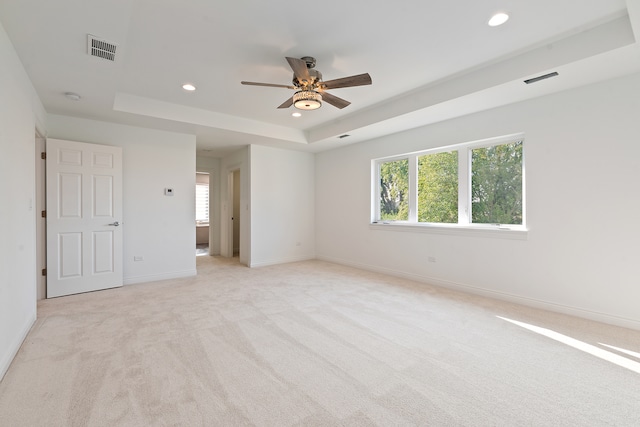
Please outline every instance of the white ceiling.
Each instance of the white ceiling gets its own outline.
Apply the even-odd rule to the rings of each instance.
[[[218,157],[244,144],[262,144],[315,152],[612,77],[640,71],[640,57],[633,30],[640,31],[638,19],[639,0],[539,0],[535,1],[469,0],[430,2],[422,0],[360,0],[307,3],[278,0],[237,0],[231,1],[175,0],[1,0],[0,17],[48,113],[90,118],[196,134],[199,153]],[[288,89],[240,85],[241,80],[290,85],[292,73],[284,57],[314,56],[325,80],[369,72],[374,83],[370,86],[336,89],[330,92],[353,103],[341,111],[328,104],[297,119],[290,116],[294,109],[275,108],[293,94]],[[87,55],[87,33],[114,42],[119,46],[115,63]],[[496,11],[507,11],[511,18],[504,26],[492,28],[486,22]],[[527,86],[521,80],[555,70],[560,76]],[[62,95],[66,92],[79,93],[83,99],[75,103]],[[191,94],[180,87],[187,81],[199,89]],[[351,134],[350,138],[338,139],[341,134]]]

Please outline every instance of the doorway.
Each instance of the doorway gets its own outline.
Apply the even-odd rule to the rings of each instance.
[[[233,190],[232,194],[233,200],[232,206],[233,206],[232,216],[233,228],[233,256],[235,257],[239,256],[240,250],[240,219],[241,215],[240,202],[240,170],[234,170],[233,173]]]
[[[45,139],[36,131],[35,137],[36,151],[35,149],[36,194],[35,210],[36,212],[36,266],[37,288],[37,300],[41,300],[46,298],[46,278],[45,274],[46,264],[46,220],[42,213],[46,208],[46,165],[42,155],[45,151]]]
[[[239,256],[241,251],[241,215],[241,176],[239,167],[231,169],[227,169],[226,197],[224,198],[223,209],[222,228],[223,232],[222,239],[221,252],[222,256],[229,257]]]
[[[210,254],[210,174],[205,172],[196,172],[195,205],[196,247],[196,256],[205,256]]]
[[[46,269],[47,273],[46,294],[49,298],[123,286],[123,222],[122,147],[77,142],[53,139],[47,139],[46,144],[45,175],[47,208],[46,219]]]

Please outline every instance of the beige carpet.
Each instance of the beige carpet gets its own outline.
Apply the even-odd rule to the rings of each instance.
[[[640,359],[627,351],[640,353],[640,332],[443,290],[404,280],[318,261],[249,269],[224,258],[198,257],[198,278],[137,285],[40,302],[37,321],[0,386],[0,426],[404,426],[640,426],[640,374],[632,370]],[[620,366],[576,348],[579,342],[628,362],[629,366]],[[524,328],[525,324],[560,334],[553,338]],[[570,336],[573,347],[556,338]]]

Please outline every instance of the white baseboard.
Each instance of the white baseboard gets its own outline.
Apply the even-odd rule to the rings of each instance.
[[[180,271],[164,273],[160,274],[146,275],[125,277],[123,281],[124,285],[128,285],[142,283],[157,281],[180,278],[188,277],[192,277],[197,275],[197,270],[183,270],[185,271]]]
[[[27,335],[33,326],[36,320],[37,315],[35,309],[34,311],[25,324],[18,335],[8,348],[6,354],[2,354],[2,358],[0,361],[0,382],[3,379],[13,360],[17,354],[19,350]]]
[[[305,261],[317,259],[314,254],[308,254],[304,255],[295,257],[284,258],[269,260],[254,262],[253,261],[248,264],[250,268],[260,267],[272,265],[283,264],[295,262]]]
[[[419,275],[372,265],[359,263],[331,257],[323,256],[317,256],[318,260],[330,262],[369,271],[390,275],[436,286],[491,298],[515,303],[531,307],[574,316],[617,326],[640,330],[640,321],[590,310],[522,296],[478,287],[432,277]]]

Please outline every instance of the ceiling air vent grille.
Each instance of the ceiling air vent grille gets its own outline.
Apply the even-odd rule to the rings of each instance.
[[[559,72],[554,72],[532,78],[525,80],[524,79],[524,83],[529,84],[535,83],[540,81],[546,79],[560,75],[557,73]]]
[[[88,53],[89,55],[97,57],[111,61],[115,61],[115,57],[117,45],[116,44],[96,37],[92,35],[88,35]]]

